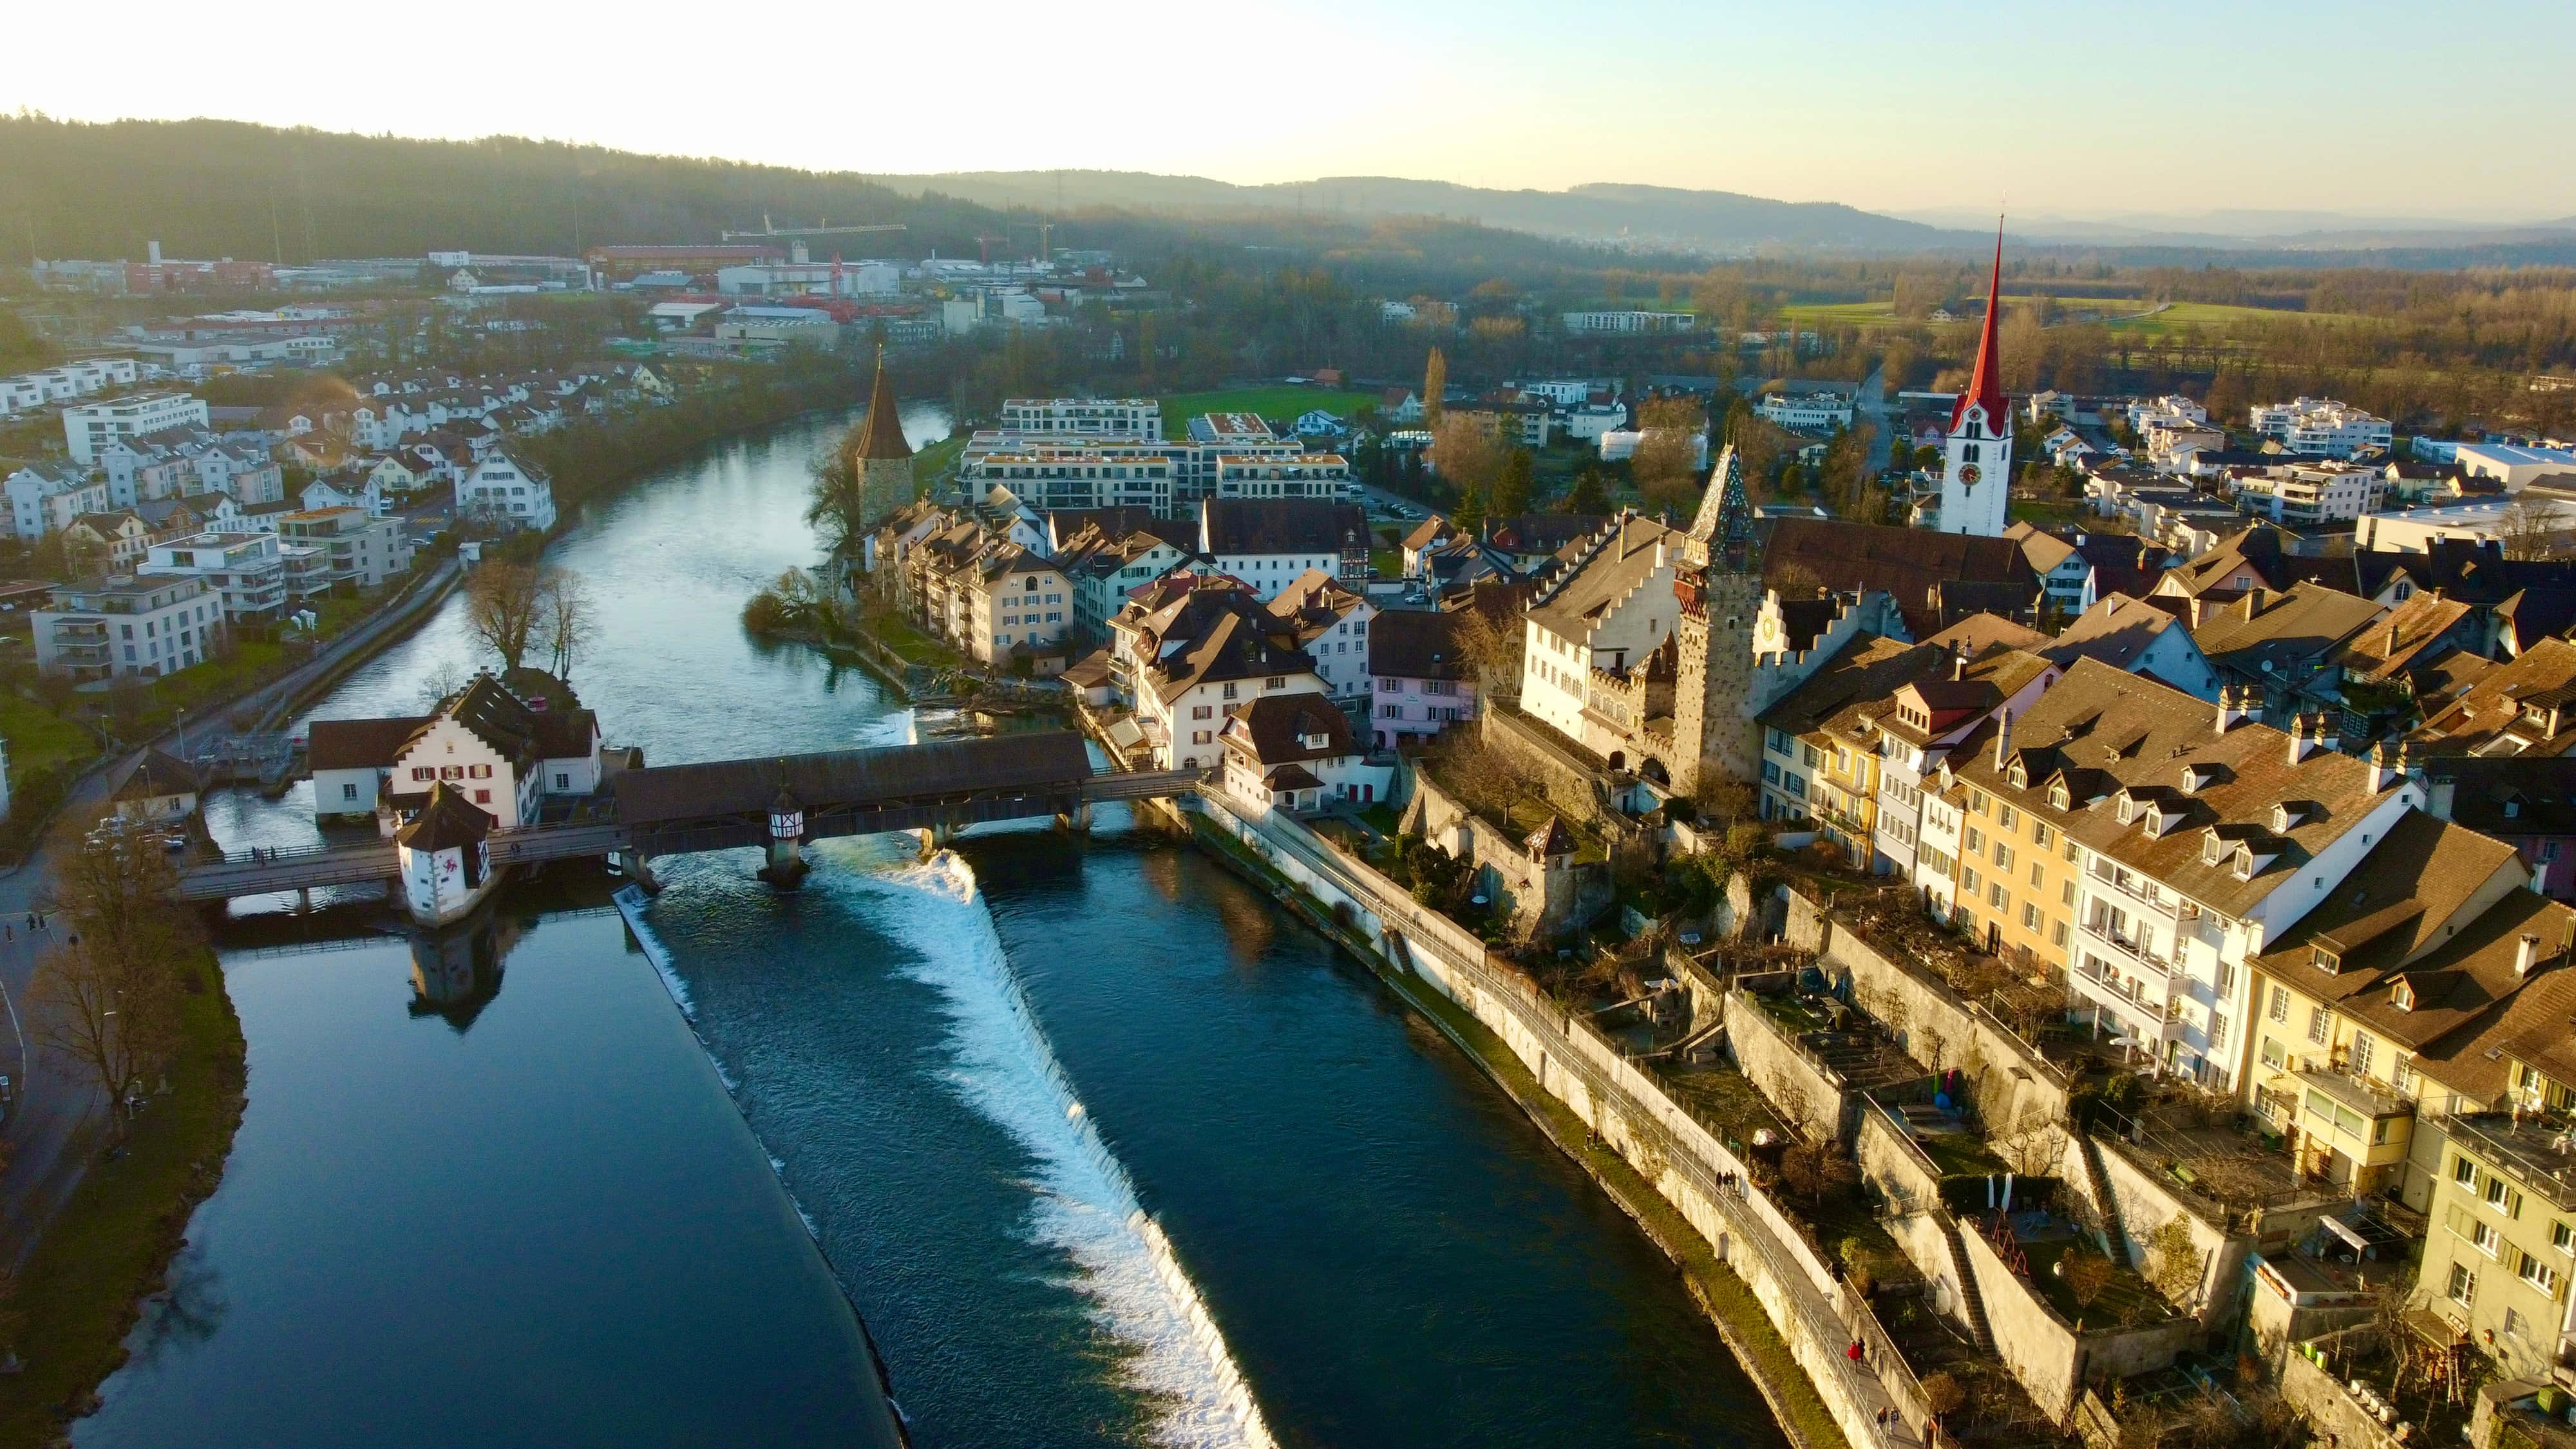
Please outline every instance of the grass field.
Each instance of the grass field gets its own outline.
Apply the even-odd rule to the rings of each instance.
[[[2190,329],[2223,333],[2246,325],[2270,325],[2284,322],[2345,323],[2361,320],[2350,314],[2311,313],[2206,303],[2181,302],[2149,315],[2114,320],[2107,325],[2120,332],[2159,335]]]
[[[1288,421],[1312,409],[1323,408],[1346,418],[1360,405],[1379,401],[1377,394],[1339,391],[1325,388],[1281,385],[1164,396],[1159,398],[1167,437],[1182,435],[1190,418],[1210,412],[1251,412],[1276,422]]]
[[[96,741],[89,731],[50,712],[40,704],[12,695],[0,696],[0,739],[7,741],[8,765],[13,782],[31,771],[64,763],[86,760],[98,751]]]

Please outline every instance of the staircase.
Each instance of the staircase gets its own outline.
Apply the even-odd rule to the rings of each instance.
[[[2115,1265],[2122,1268],[2134,1268],[2123,1219],[2097,1146],[2090,1133],[2079,1128],[2073,1132],[2080,1158],[2090,1179],[2092,1194],[2102,1219],[2105,1251]]]
[[[1947,1211],[1938,1211],[1934,1215],[1944,1235],[1957,1277],[1965,1318],[1973,1340],[1981,1352],[1992,1355],[1996,1349],[1973,1271],[1965,1250],[1955,1219]]]

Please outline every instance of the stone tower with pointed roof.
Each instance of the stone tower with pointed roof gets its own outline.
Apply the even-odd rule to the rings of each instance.
[[[880,349],[870,399],[868,414],[850,459],[862,489],[862,527],[871,528],[914,499],[913,451],[903,434],[897,405]]]
[[[2013,430],[2009,402],[2001,385],[1998,334],[2002,232],[1999,223],[1989,299],[1972,379],[1955,406],[1946,443],[1939,526],[1941,531],[1999,538],[2007,526],[2007,507],[2012,465]]]
[[[1690,794],[1706,774],[1752,780],[1759,770],[1759,735],[1748,706],[1753,673],[1752,634],[1763,603],[1763,588],[1739,457],[1731,444],[1721,451],[1683,547],[1683,565],[1673,585],[1677,601],[1674,712],[1675,754],[1671,772],[1675,789]]]

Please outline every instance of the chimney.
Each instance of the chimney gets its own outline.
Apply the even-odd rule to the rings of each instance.
[[[2537,965],[2540,936],[2530,933],[2524,933],[2518,939],[2515,969],[2518,979],[2527,977]]]
[[[147,244],[147,252],[149,264],[158,267],[162,262],[161,243],[157,240],[149,240]]]
[[[2452,818],[2457,787],[2455,778],[2447,776],[2436,776],[2427,781],[2425,811],[2436,818],[2447,821]]]
[[[1969,663],[1963,648],[1953,654],[1951,679],[1955,682],[1963,681]]]
[[[2000,725],[1996,738],[1995,765],[1999,771],[2007,767],[2012,750],[2013,719],[2008,708],[1999,713]]]
[[[2248,701],[2250,686],[2229,683],[2221,686],[2216,717],[2216,732],[2223,734],[2248,718],[2253,712]]]
[[[2403,752],[2394,738],[2383,738],[2374,745],[2368,754],[2369,787],[2373,795],[2384,791],[2404,776]]]
[[[2295,765],[2303,762],[2317,749],[2316,727],[2313,714],[2302,713],[2293,718],[2290,736],[2290,762]]]

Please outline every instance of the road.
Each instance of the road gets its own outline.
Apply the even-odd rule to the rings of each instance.
[[[17,1262],[78,1181],[104,1129],[104,1100],[98,1089],[55,1056],[35,1048],[28,992],[42,949],[60,939],[58,926],[30,935],[26,915],[41,902],[52,874],[50,831],[19,869],[0,881],[0,994],[0,1025],[13,1028],[0,1038],[0,1074],[10,1075],[18,1097],[1,1132],[10,1157],[0,1172],[0,1264]],[[219,711],[207,711],[185,731],[191,735],[216,727],[211,721],[246,710],[262,715],[281,710],[348,660],[379,648],[427,618],[458,575],[459,565],[451,558],[414,585],[398,607],[379,611],[325,646],[301,667]],[[151,747],[184,748],[178,728],[96,767],[75,782],[61,807],[65,820],[93,820],[105,812],[112,789]]]

